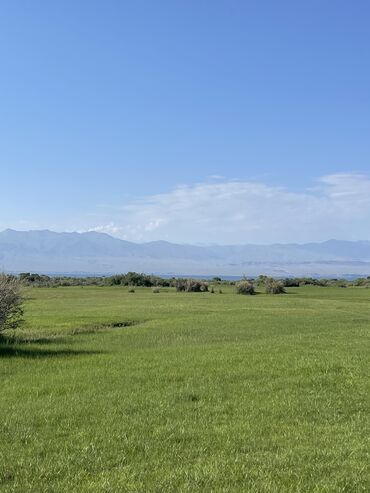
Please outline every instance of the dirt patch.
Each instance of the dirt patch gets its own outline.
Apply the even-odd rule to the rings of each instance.
[[[69,334],[75,335],[80,334],[84,334],[95,333],[101,331],[105,329],[118,328],[123,328],[137,325],[143,322],[142,321],[134,320],[124,320],[126,321],[106,322],[108,323],[97,324],[93,326],[80,327],[72,330]]]

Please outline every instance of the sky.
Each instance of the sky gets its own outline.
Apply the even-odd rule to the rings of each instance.
[[[184,243],[205,244],[258,243],[322,241],[332,238],[353,240],[370,238],[370,40],[370,3],[366,0],[312,0],[308,1],[242,0],[64,0],[58,3],[47,0],[0,0],[0,229],[49,229],[57,231],[102,231],[130,241],[165,240]]]

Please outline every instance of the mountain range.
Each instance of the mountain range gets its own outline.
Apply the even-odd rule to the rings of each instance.
[[[93,232],[77,233],[60,233],[47,230],[37,231],[17,231],[8,229],[0,233],[0,271],[11,272],[31,272],[61,274],[108,274],[135,271],[165,275],[232,276],[268,274],[277,276],[354,277],[370,275],[370,241],[351,241],[331,240],[320,243],[257,245],[252,244],[203,246],[176,244],[165,241],[158,241],[146,243],[134,243],[116,238],[104,233]]]

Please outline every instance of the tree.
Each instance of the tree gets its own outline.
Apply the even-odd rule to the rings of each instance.
[[[22,321],[23,309],[23,298],[20,289],[20,284],[16,277],[3,274],[0,274],[0,333],[6,329],[16,329]]]

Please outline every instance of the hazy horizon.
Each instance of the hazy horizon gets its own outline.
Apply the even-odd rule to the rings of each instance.
[[[330,238],[320,241],[299,242],[301,241],[292,242],[258,243],[202,243],[198,242],[190,243],[178,243],[163,239],[144,241],[134,241],[123,239],[113,233],[94,230],[79,231],[73,230],[52,230],[47,228],[43,229],[22,229],[7,228],[0,230],[0,234],[9,231],[17,233],[42,233],[44,232],[61,234],[73,234],[75,233],[81,235],[88,233],[96,233],[106,235],[114,239],[125,241],[135,244],[156,243],[162,242],[181,245],[206,247],[219,246],[247,246],[245,245],[262,246],[287,245],[303,245],[311,243],[318,243],[318,244],[334,242],[346,242],[353,243],[370,242],[370,240],[359,238],[352,240],[348,240],[341,238]]]
[[[58,233],[47,230],[22,232],[7,230],[0,233],[0,270],[10,272],[62,272],[109,273],[131,271],[179,275],[211,275],[236,276],[244,274],[255,276],[263,273],[288,277],[299,275],[314,277],[361,277],[370,275],[370,241],[351,242],[334,240],[321,243],[299,243],[262,245],[248,243],[241,245],[201,245],[172,243],[163,241],[140,243],[129,242],[115,238],[109,235],[95,232],[75,233]]]

